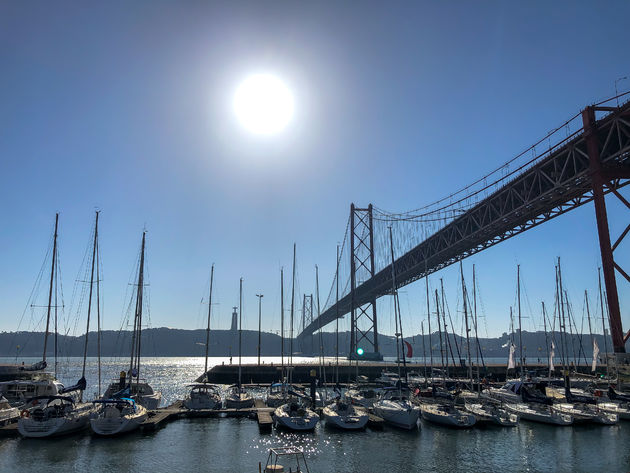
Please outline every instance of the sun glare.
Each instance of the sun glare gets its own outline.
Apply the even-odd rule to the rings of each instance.
[[[275,76],[267,74],[256,74],[247,78],[238,86],[234,98],[234,111],[241,124],[252,133],[265,135],[278,133],[286,127],[293,115],[293,96],[285,84]]]

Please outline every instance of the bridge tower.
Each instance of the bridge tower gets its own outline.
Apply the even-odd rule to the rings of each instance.
[[[630,203],[619,193],[614,184],[615,180],[630,178],[630,169],[626,167],[606,167],[602,165],[600,154],[601,142],[598,133],[595,112],[600,111],[619,113],[619,108],[590,106],[581,111],[590,167],[592,190],[602,263],[602,268],[606,290],[606,299],[608,310],[610,331],[615,353],[625,353],[625,343],[630,337],[630,331],[623,333],[615,269],[630,283],[630,277],[614,259],[614,251],[630,230],[629,224],[613,245],[611,242],[605,198],[606,189],[613,194],[630,209]],[[626,364],[630,359],[626,355]]]
[[[309,325],[313,322],[313,294],[307,295],[305,294],[303,297],[302,313],[301,328],[301,332]],[[314,353],[314,335],[312,334],[306,338],[302,339],[301,348],[303,354],[310,354]],[[309,341],[307,344],[307,338]]]
[[[350,211],[350,253],[351,305],[351,335],[349,359],[383,360],[379,351],[376,301],[376,297],[364,304],[358,305],[356,301],[356,287],[366,280],[373,277],[375,273],[374,250],[373,209],[372,203],[366,208],[356,208],[353,202]]]

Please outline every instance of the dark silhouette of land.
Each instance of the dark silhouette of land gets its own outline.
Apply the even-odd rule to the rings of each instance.
[[[142,331],[142,356],[203,356],[205,351],[206,330],[184,330],[165,328],[150,328]],[[41,357],[43,348],[43,332],[1,332],[0,337],[0,356],[11,357]],[[556,357],[560,356],[563,344],[559,333],[548,334],[546,339],[544,332],[522,332],[524,355],[529,361],[546,360],[548,355],[547,348],[554,338]],[[102,331],[101,336],[101,356],[125,356],[129,354],[131,343],[131,331]],[[238,352],[238,332],[227,330],[212,330],[210,336],[209,356],[236,356]],[[589,335],[565,335],[565,344],[569,358],[591,363],[593,343]],[[479,338],[483,358],[508,357],[510,336],[506,332],[499,338]],[[72,336],[58,335],[58,356],[82,356],[84,340],[83,336]],[[261,336],[261,356],[280,356],[281,341],[278,334],[263,332]],[[462,337],[449,335],[449,344],[443,343],[444,353],[451,359],[466,358],[465,341]],[[245,330],[242,334],[242,356],[257,356],[258,332]],[[423,349],[429,357],[429,335],[415,335],[404,339],[412,345],[414,357],[423,357]],[[301,346],[294,340],[294,354],[319,355],[319,335],[315,335]],[[397,356],[395,337],[379,335],[380,352],[387,357]],[[325,332],[321,334],[324,356],[336,356],[336,333]],[[339,333],[339,356],[347,356],[349,349],[349,332]],[[89,332],[88,356],[97,356],[97,340],[95,332]],[[439,334],[435,332],[431,336],[434,357],[441,358]],[[601,335],[595,335],[600,352],[604,354],[606,343]],[[53,334],[48,342],[48,356],[54,356]],[[472,357],[476,357],[476,343],[473,337],[470,342]],[[289,352],[290,340],[284,339],[285,353]],[[612,344],[609,338],[606,345],[612,352]],[[519,336],[514,334],[514,343],[518,344]],[[365,350],[370,350],[369,344],[364,344]],[[519,356],[518,347],[514,356]]]

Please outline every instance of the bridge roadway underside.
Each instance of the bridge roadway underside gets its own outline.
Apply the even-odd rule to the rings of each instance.
[[[582,132],[527,169],[519,175],[395,261],[396,287],[400,288],[439,270],[587,203],[593,200],[592,170],[587,147],[587,134]],[[595,122],[594,131],[597,138],[602,176],[605,183],[604,193],[615,192],[630,182],[630,102],[599,119]],[[392,269],[389,265],[357,287],[355,293],[356,307],[360,306],[392,292]],[[352,310],[352,295],[350,292],[326,310],[302,331],[298,338],[303,338]]]

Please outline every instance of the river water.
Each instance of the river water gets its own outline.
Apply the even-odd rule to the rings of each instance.
[[[194,471],[209,472],[258,472],[258,462],[265,463],[269,448],[282,445],[296,445],[305,449],[310,472],[396,472],[422,471],[443,472],[464,471],[515,472],[525,471],[600,472],[630,472],[630,421],[622,421],[618,426],[589,426],[555,427],[523,422],[516,428],[485,427],[459,431],[443,428],[422,422],[419,431],[407,432],[387,427],[382,431],[369,430],[353,433],[339,432],[329,429],[321,422],[313,433],[293,434],[274,431],[270,434],[260,434],[256,422],[245,418],[176,419],[154,433],[133,433],[120,438],[105,439],[93,437],[87,433],[57,439],[37,440],[14,438],[0,438],[0,472],[106,472],[149,471],[153,473]],[[143,361],[142,377],[148,379],[154,388],[162,392],[164,406],[186,396],[188,384],[203,372],[204,359],[191,358],[151,358]],[[81,375],[81,358],[72,358],[59,361],[58,378],[67,385],[74,384]],[[102,362],[102,371],[105,380],[113,379],[126,365],[125,360],[108,358]],[[88,385],[86,395],[90,399],[96,395],[98,366],[95,359],[89,359],[86,370]],[[212,358],[210,365],[230,362],[227,358]],[[279,359],[266,357],[265,362],[279,363]],[[244,358],[243,362],[256,362],[254,358]],[[0,363],[15,361],[0,357]]]

